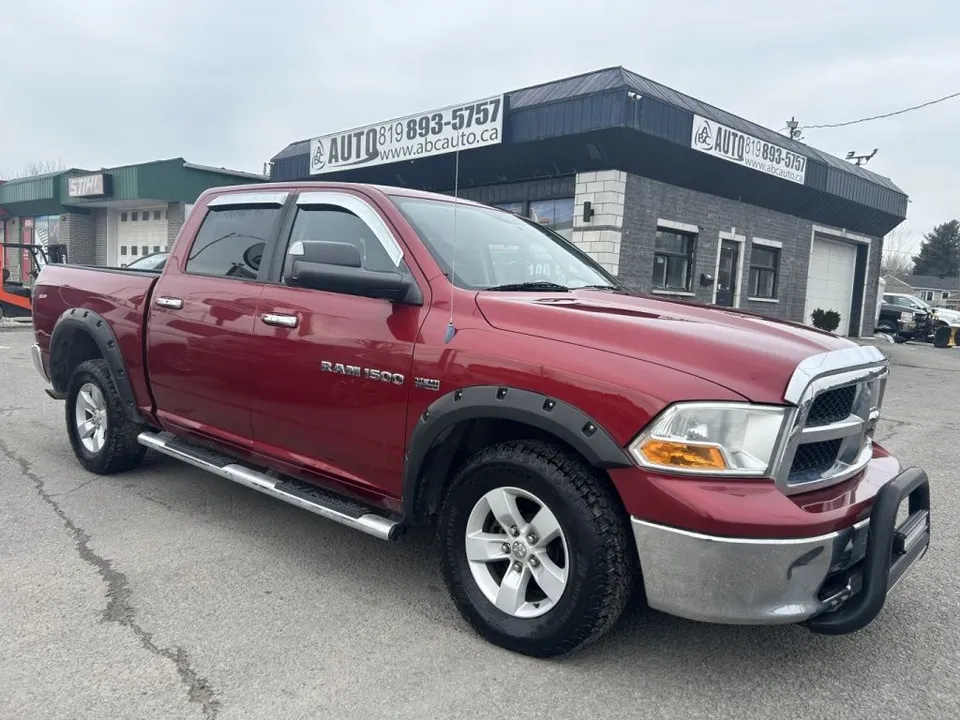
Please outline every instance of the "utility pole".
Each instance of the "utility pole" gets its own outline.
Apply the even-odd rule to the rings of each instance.
[[[800,141],[803,139],[799,128],[799,124],[797,120],[792,115],[791,120],[787,121],[788,135],[790,139]]]

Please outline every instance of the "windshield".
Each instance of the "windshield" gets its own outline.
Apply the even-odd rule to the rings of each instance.
[[[915,297],[904,295],[884,295],[882,300],[886,303],[914,309],[925,310],[929,308],[927,304]]]
[[[620,287],[596,262],[563,238],[508,212],[472,205],[456,205],[449,201],[393,196],[394,202],[414,228],[440,266],[455,285],[468,289],[482,289],[529,283],[540,283],[538,290],[550,289],[542,283],[553,283],[563,289],[589,286]],[[456,231],[456,254],[454,239]]]

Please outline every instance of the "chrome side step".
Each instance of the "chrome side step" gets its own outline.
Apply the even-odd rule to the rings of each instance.
[[[377,514],[374,510],[352,500],[338,496],[311,485],[283,477],[274,477],[238,464],[235,459],[212,450],[185,442],[166,432],[158,433],[147,431],[138,435],[138,442],[142,445],[206,471],[313,513],[383,540],[393,540],[399,537],[403,529],[400,523]]]

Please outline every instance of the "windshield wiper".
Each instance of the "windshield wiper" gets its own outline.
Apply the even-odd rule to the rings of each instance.
[[[506,284],[484,288],[484,290],[497,291],[544,291],[569,292],[570,288],[559,284],[547,281],[532,281],[518,283]]]
[[[580,290],[586,289],[609,290],[615,292],[629,293],[629,291],[624,287],[620,285],[586,285],[574,288]]]

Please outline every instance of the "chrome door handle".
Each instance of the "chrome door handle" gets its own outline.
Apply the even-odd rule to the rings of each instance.
[[[156,297],[156,305],[160,307],[174,309],[182,309],[183,305],[183,300],[179,298],[165,297]]]
[[[261,316],[261,321],[268,325],[290,328],[296,328],[299,323],[299,317],[294,315],[266,313]]]

